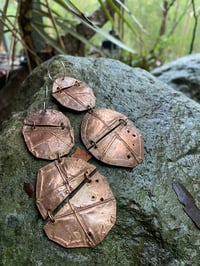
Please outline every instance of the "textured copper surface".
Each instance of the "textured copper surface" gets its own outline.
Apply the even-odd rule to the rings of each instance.
[[[84,144],[94,157],[101,161],[108,164],[127,167],[133,167],[142,162],[144,158],[144,146],[142,137],[140,133],[131,121],[127,117],[122,114],[112,110],[108,109],[94,109],[86,114],[82,121],[81,130],[81,137]]]
[[[85,178],[85,173],[90,174],[95,170],[94,166],[81,159],[69,158],[63,158],[59,163],[57,160],[45,166],[38,171],[36,190],[36,204],[43,218],[47,218],[48,214],[47,215],[48,209],[52,211],[72,192]]]
[[[94,247],[103,240],[114,224],[116,219],[116,201],[105,177],[98,172],[94,173],[95,167],[81,159],[73,158],[62,158],[61,162],[55,161],[40,169],[38,173],[36,189],[36,204],[43,218],[50,217],[50,221],[44,225],[44,230],[49,238],[50,239],[67,248],[80,247]],[[60,208],[54,216],[53,212],[68,196],[72,197]],[[78,191],[72,196],[71,194],[78,186]]]
[[[69,153],[74,144],[74,136],[73,129],[68,118],[64,114],[60,112],[55,110],[47,109],[46,111],[42,110],[38,112],[34,113],[29,116],[24,120],[24,124],[22,132],[27,146],[30,152],[35,156],[39,158],[47,159],[52,160],[57,159],[57,158]]]
[[[65,247],[69,248],[80,247],[93,247],[100,243],[105,237],[113,226],[116,220],[116,202],[114,197],[109,187],[108,183],[104,177],[98,173],[94,173],[96,174],[91,178],[91,182],[85,183],[84,185],[66,205],[53,217],[54,221],[50,221],[44,226],[44,230],[49,238],[50,239]]]
[[[83,111],[94,107],[96,98],[95,97],[92,89],[85,83],[71,77],[67,77],[63,78],[58,78],[54,81],[52,89],[52,96],[58,100],[62,105],[68,108],[79,111]]]

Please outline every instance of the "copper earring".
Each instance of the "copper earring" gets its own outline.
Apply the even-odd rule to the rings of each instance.
[[[43,167],[38,171],[36,189],[36,204],[41,214],[42,218],[46,220],[44,230],[48,238],[63,246],[68,248],[81,247],[93,247],[101,242],[112,228],[116,220],[116,201],[107,181],[106,178],[96,171],[96,167],[82,159],[72,158],[60,158],[64,155],[68,154],[74,144],[74,133],[69,120],[65,115],[56,110],[46,109],[47,86],[45,92],[45,99],[43,109],[29,116],[24,120],[23,133],[25,141],[30,152],[35,156],[39,158],[54,160],[53,162]],[[107,109],[94,109],[96,99],[92,89],[85,83],[74,78],[66,76],[64,62],[58,61],[62,64],[64,71],[63,76],[53,80],[48,67],[48,76],[53,81],[52,92],[52,96],[58,100],[62,105],[70,109],[78,111],[88,111],[83,119],[81,127],[81,137],[84,144],[88,151],[96,158],[105,163],[118,166],[130,167],[134,167],[144,159],[144,145],[142,137],[140,133],[131,121],[124,115],[113,110]]]
[[[84,144],[88,150],[94,157],[103,162],[111,165],[127,167],[133,167],[142,162],[144,158],[144,145],[142,137],[140,133],[131,121],[124,115],[113,110],[109,109],[93,109],[87,113],[83,119],[81,127],[81,137]]]
[[[84,111],[94,107],[95,105],[96,98],[94,95],[92,88],[89,87],[88,84],[84,83],[84,82],[74,78],[66,76],[66,71],[64,71],[64,73],[63,77],[56,78],[54,81],[52,77],[49,70],[48,69],[48,74],[49,78],[53,81],[52,92],[52,96],[63,106],[73,110],[80,111]],[[64,61],[59,61],[62,65],[63,69],[65,70],[65,66],[63,62]]]
[[[74,134],[68,118],[56,110],[46,109],[47,88],[46,86],[44,105],[43,109],[25,118],[22,132],[29,151],[38,158],[54,160],[53,162],[43,167],[38,171],[36,187],[36,204],[41,214],[42,218],[47,221],[43,228],[48,238],[67,248],[80,247],[94,247],[102,241],[114,225],[116,220],[116,201],[105,177],[95,170],[96,168],[82,159],[72,158],[60,158],[69,152],[74,144]],[[62,85],[67,82],[73,83],[71,78],[59,78],[54,81],[53,88],[61,80]],[[94,105],[95,101],[95,96],[84,102],[84,104],[88,104],[87,109]],[[77,101],[74,101],[73,97],[69,98],[69,102],[67,107],[74,106]],[[69,95],[64,92],[65,88],[60,94],[61,98]],[[72,85],[70,88],[76,91]],[[82,108],[85,106],[81,103]]]
[[[94,247],[102,241],[114,225],[116,220],[116,201],[105,177],[99,173],[94,171],[97,169],[92,165],[81,159],[73,158],[62,158],[61,162],[55,161],[45,166],[39,170],[37,178],[36,195],[36,204],[44,220],[49,217],[49,221],[44,226],[44,230],[48,237],[50,239],[67,248],[82,247]],[[72,198],[71,193],[78,187],[80,188]],[[57,206],[61,206],[59,210]]]
[[[24,137],[25,142],[29,150],[35,157],[44,159],[53,160],[58,158],[64,155],[69,153],[72,148],[74,144],[74,133],[69,120],[64,114],[58,111],[50,109],[46,109],[46,105],[44,100],[44,108],[37,112],[30,115],[24,120],[22,133]],[[45,90],[45,94],[46,96],[47,86]]]

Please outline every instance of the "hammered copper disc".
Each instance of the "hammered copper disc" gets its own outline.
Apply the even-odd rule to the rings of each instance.
[[[30,152],[35,156],[39,158],[53,160],[64,155],[69,153],[74,144],[74,136],[73,129],[68,118],[64,114],[60,112],[55,110],[48,109],[46,110],[41,110],[38,112],[32,114],[25,119],[22,133],[23,133],[26,144]]]
[[[134,125],[127,117],[122,114],[112,110],[108,109],[94,109],[86,114],[82,122],[81,131],[81,137],[84,144],[94,157],[103,162],[108,164],[127,167],[134,167],[144,159],[144,146],[142,136]]]
[[[36,188],[36,204],[43,218],[47,218],[48,210],[53,211],[84,179],[85,181],[85,174],[89,175],[95,170],[95,166],[92,165],[81,159],[73,158],[63,158],[59,163],[57,160],[45,166],[38,171],[37,181]]]
[[[82,247],[93,247],[100,243],[105,237],[113,226],[116,220],[116,201],[105,177],[101,175],[97,172],[90,178],[90,182],[84,184],[80,189],[57,213],[53,218],[53,220],[48,222],[44,227],[44,231],[50,239],[67,248]]]
[[[96,98],[95,97],[92,89],[85,83],[71,77],[66,77],[62,78],[58,78],[54,81],[52,89],[52,96],[65,107],[78,111],[83,111],[94,107]]]

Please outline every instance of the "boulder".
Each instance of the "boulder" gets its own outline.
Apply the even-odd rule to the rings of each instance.
[[[164,65],[153,70],[151,73],[162,81],[166,83],[172,87],[173,88],[184,93],[185,94],[189,97],[198,102],[200,102],[200,53],[198,54],[192,54],[178,59],[172,62],[165,64]]]
[[[139,68],[132,68],[116,60],[100,58],[96,59],[67,56],[60,56],[66,67],[65,72],[56,57],[51,60],[51,72],[58,76],[66,74],[88,83],[93,88],[96,99],[96,108],[109,108],[120,112],[128,117],[140,131],[143,136],[145,148],[145,160],[133,169],[106,165],[91,157],[89,162],[95,165],[100,173],[106,176],[117,202],[117,212],[116,223],[104,240],[94,248],[79,248],[67,249],[49,240],[43,231],[44,222],[40,215],[35,203],[35,192],[31,198],[24,190],[24,182],[29,183],[35,187],[38,170],[50,161],[35,158],[29,153],[22,136],[22,128],[24,117],[43,108],[44,93],[46,85],[48,86],[48,108],[52,108],[62,111],[69,118],[74,129],[75,137],[75,146],[67,157],[71,156],[77,147],[84,148],[80,138],[80,128],[85,112],[75,112],[61,106],[51,96],[52,81],[47,78],[48,61],[37,68],[29,75],[22,87],[29,92],[29,99],[21,102],[21,111],[15,112],[8,121],[4,122],[0,137],[0,197],[1,201],[0,216],[1,252],[0,251],[1,265],[70,265],[74,266],[83,265],[91,266],[96,265],[145,265],[156,266],[199,265],[200,232],[183,210],[172,187],[172,182],[176,180],[182,183],[194,197],[196,204],[200,207],[200,190],[199,176],[200,154],[200,105],[159,80],[149,73]]]

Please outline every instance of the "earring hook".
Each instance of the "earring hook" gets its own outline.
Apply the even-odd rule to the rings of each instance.
[[[45,93],[44,97],[43,108],[44,112],[46,112],[46,104],[48,92],[48,87],[46,84],[45,89]]]
[[[62,79],[64,79],[66,75],[66,69],[63,61],[59,59],[57,59],[58,61],[61,65],[64,71],[63,70],[63,75]],[[50,71],[51,63],[53,62],[49,63],[48,70],[47,72],[48,76],[52,82],[54,80],[51,74],[50,75]]]

